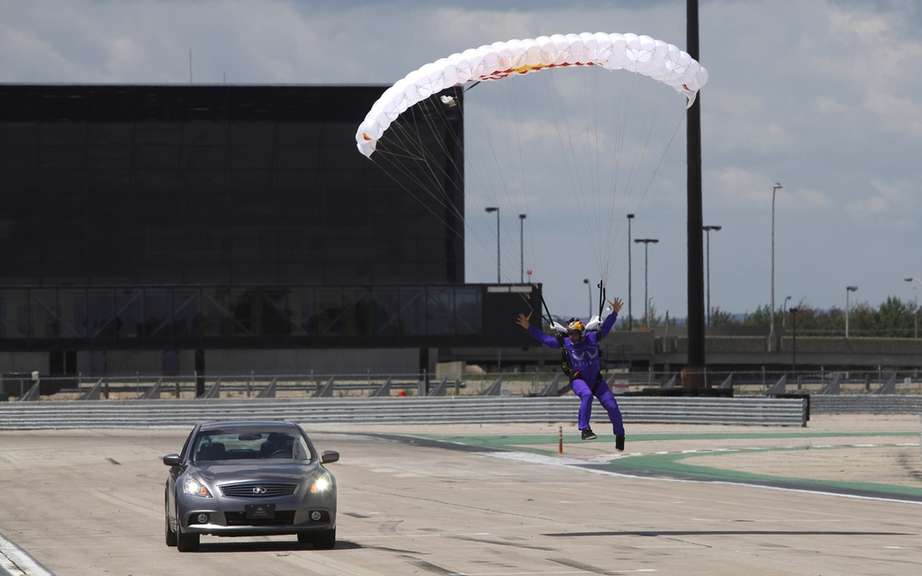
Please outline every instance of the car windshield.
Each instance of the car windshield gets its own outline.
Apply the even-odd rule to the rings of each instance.
[[[311,452],[301,435],[295,431],[275,430],[209,430],[200,432],[196,439],[193,451],[195,461],[214,461],[268,459],[311,460]]]

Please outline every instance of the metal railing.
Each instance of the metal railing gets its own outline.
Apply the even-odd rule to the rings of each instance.
[[[558,396],[568,392],[568,382],[558,370],[538,372],[512,372],[453,375],[417,373],[373,374],[369,373],[295,374],[151,375],[117,375],[98,377],[43,377],[37,382],[18,377],[3,379],[1,391],[12,400],[129,400],[217,398],[354,398],[392,396],[475,396],[479,395],[532,396]],[[759,396],[789,394],[851,395],[922,394],[922,370],[879,370],[869,371],[708,371],[701,374],[701,379],[709,388],[722,390],[735,396]],[[675,371],[664,372],[607,370],[604,377],[616,395],[631,395],[681,389],[688,375]]]
[[[70,402],[50,401],[0,404],[0,429],[83,428],[111,428],[167,426],[188,426],[202,421],[223,420],[283,419],[306,424],[341,423],[443,424],[448,423],[575,422],[579,401],[574,397],[539,398],[535,397],[460,396],[436,398],[383,398],[345,399],[339,398],[222,400]],[[805,426],[807,418],[807,399],[744,398],[626,397],[619,400],[625,423],[665,423]],[[597,411],[596,420],[601,424],[608,416],[602,411]]]

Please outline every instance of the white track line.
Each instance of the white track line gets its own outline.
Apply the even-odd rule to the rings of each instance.
[[[702,483],[740,486],[771,490],[795,492],[807,494],[816,494],[836,497],[904,504],[922,505],[922,502],[895,498],[867,496],[798,488],[793,488],[724,480],[703,480],[685,479],[657,476],[648,476],[583,467],[579,464],[598,464],[598,461],[548,456],[527,452],[478,452],[477,455],[536,464],[541,464],[573,468],[595,474],[655,481],[704,484]],[[714,451],[733,452],[737,449],[714,450]],[[626,457],[627,455],[616,456],[612,460]],[[662,452],[653,452],[658,456]],[[643,454],[630,454],[634,456]]]
[[[13,576],[52,576],[54,575],[41,566],[25,552],[12,542],[0,535],[0,567],[8,572]]]

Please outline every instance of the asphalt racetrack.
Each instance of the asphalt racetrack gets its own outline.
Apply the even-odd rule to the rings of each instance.
[[[616,456],[609,429],[594,423],[599,440],[580,443],[572,423],[564,424],[564,454],[558,454],[558,425],[340,426],[303,424],[319,449],[338,449],[342,461],[331,465],[339,486],[338,544],[334,550],[316,550],[289,537],[220,539],[205,536],[199,553],[181,553],[163,543],[163,488],[167,470],[159,458],[180,448],[186,429],[0,432],[0,575],[69,575],[362,575],[394,574],[501,576],[623,574],[829,575],[922,574],[922,464],[918,416],[815,416],[807,428],[652,425],[629,426],[627,452]]]

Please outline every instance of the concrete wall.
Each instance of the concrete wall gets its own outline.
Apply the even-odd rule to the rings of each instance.
[[[4,351],[0,353],[0,373],[13,372],[27,372],[38,371],[42,374],[47,374],[49,370],[49,352],[14,352]]]
[[[418,373],[419,349],[293,349],[255,350],[205,350],[205,371],[209,375],[254,372],[258,374],[302,374],[365,373],[369,371],[373,374],[396,373]],[[437,354],[430,353],[430,361],[433,370]]]
[[[420,351],[416,348],[402,349],[286,349],[252,350],[222,349],[205,351],[205,372],[210,375],[225,374],[246,374],[252,372],[259,374],[330,374],[339,373],[406,374],[419,372]],[[168,351],[158,350],[109,350],[105,351],[78,351],[77,356],[77,372],[84,377],[151,375],[193,375],[195,368],[195,350]],[[0,352],[0,372],[30,372],[36,369],[45,376],[49,370],[49,352]],[[429,349],[429,371],[434,374],[439,357],[437,348]]]

